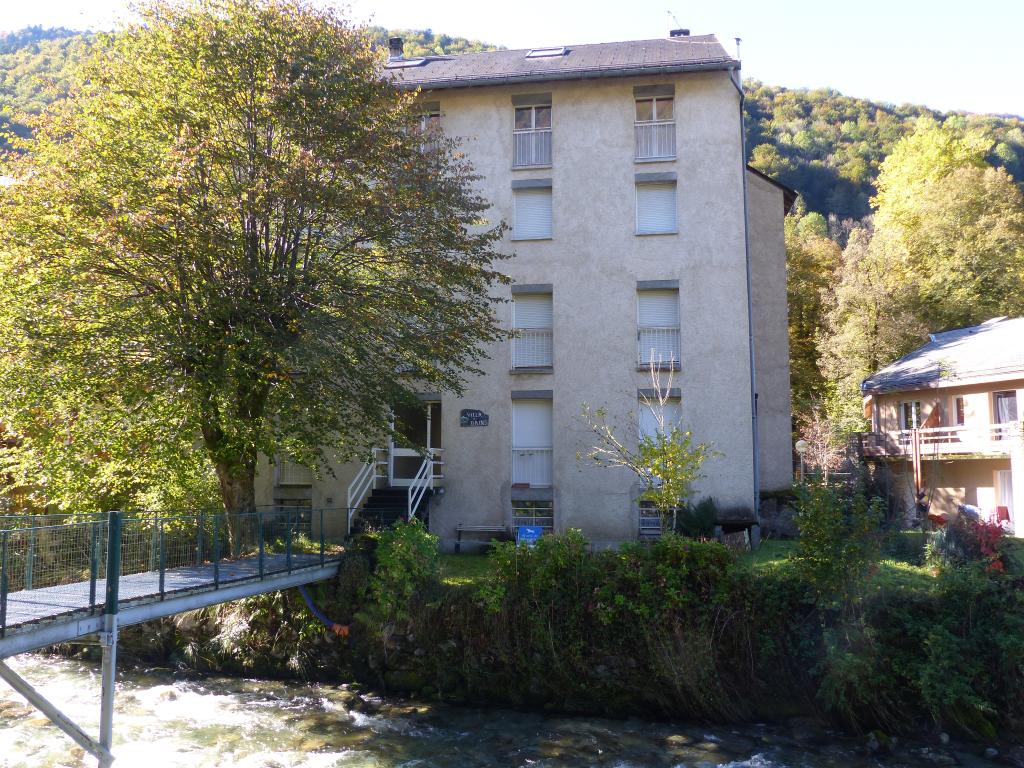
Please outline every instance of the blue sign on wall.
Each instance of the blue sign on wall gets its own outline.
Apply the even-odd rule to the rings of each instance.
[[[533,547],[536,542],[543,534],[544,528],[540,526],[517,526],[517,544],[525,544],[529,547]]]

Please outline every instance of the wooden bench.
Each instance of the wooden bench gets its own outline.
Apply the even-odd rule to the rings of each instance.
[[[509,534],[507,526],[501,525],[470,525],[459,523],[456,528],[457,534],[457,539],[455,551],[458,554],[461,550],[461,546],[462,538],[464,533],[482,534],[504,534],[505,538]]]

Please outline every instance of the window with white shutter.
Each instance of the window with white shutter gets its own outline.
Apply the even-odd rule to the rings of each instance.
[[[659,403],[657,397],[639,401],[639,425],[640,437],[653,436],[660,431],[667,433],[674,427],[680,427],[682,413],[680,400],[676,398],[669,398],[663,404]]]
[[[636,235],[674,233],[678,232],[677,217],[676,184],[673,180],[669,182],[636,182]]]
[[[640,365],[647,366],[653,363],[659,367],[679,368],[680,358],[680,334],[679,293],[677,289],[638,291],[638,345]]]
[[[516,240],[543,239],[550,239],[552,235],[552,192],[551,187],[545,188],[535,188],[517,189],[513,190],[514,200],[514,220],[512,237]]]
[[[514,369],[546,367],[552,366],[553,354],[553,311],[552,294],[518,294],[513,297],[513,314],[512,365]]]
[[[513,484],[535,487],[550,487],[552,483],[552,402],[548,400],[515,400],[512,404],[512,480]]]

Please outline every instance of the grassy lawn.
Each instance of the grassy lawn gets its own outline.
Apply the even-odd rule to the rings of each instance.
[[[477,583],[489,575],[490,569],[487,554],[441,554],[440,559],[441,576],[443,583],[450,585],[460,585]]]
[[[933,587],[936,577],[930,568],[909,563],[890,556],[883,556],[879,563],[879,570],[870,580],[876,589],[888,591],[898,590],[927,591]],[[767,539],[758,550],[740,555],[737,563],[755,573],[763,573],[792,567],[792,557],[796,550],[796,540]],[[489,575],[490,569],[487,554],[444,554],[439,557],[443,583],[451,585],[461,585],[477,583]],[[1008,569],[1011,573],[1024,574],[1024,539],[1008,538],[1005,543]]]
[[[934,583],[935,577],[930,569],[893,558],[883,556],[879,563],[879,569],[872,579],[872,584],[879,590],[907,589],[916,591],[930,589]],[[793,540],[764,540],[759,550],[741,555],[738,563],[756,573],[785,569],[792,566],[791,557],[795,554],[797,542]],[[1024,547],[1018,550],[1024,557]]]

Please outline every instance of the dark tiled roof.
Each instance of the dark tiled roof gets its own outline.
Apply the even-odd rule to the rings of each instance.
[[[520,83],[679,72],[693,70],[734,68],[739,64],[731,58],[713,35],[701,35],[648,40],[565,46],[564,55],[536,58],[527,58],[530,49],[495,51],[389,62],[388,68],[401,86],[434,89],[513,83]]]
[[[944,384],[949,385],[978,378],[1004,376],[1008,379],[1024,377],[1024,318],[997,318],[976,326],[932,334],[928,343],[870,376],[860,386],[864,393],[920,389]]]

